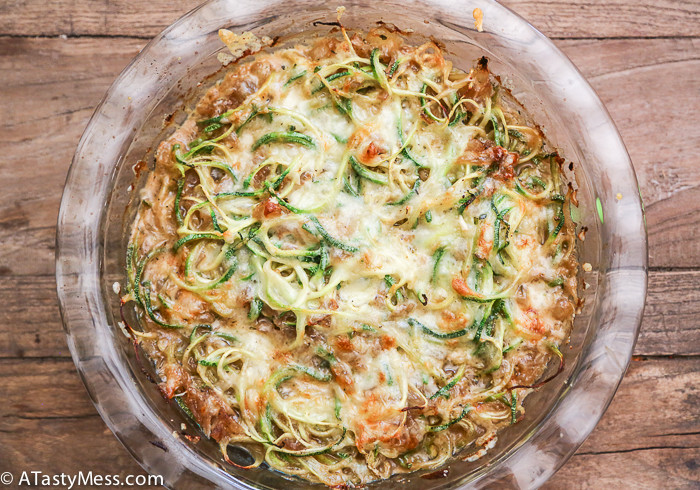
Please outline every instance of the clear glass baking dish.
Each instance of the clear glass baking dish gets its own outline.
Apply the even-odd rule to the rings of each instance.
[[[592,264],[592,271],[582,271],[584,308],[576,320],[570,344],[564,350],[566,371],[526,399],[526,418],[502,433],[496,446],[474,463],[457,458],[447,466],[440,479],[426,479],[416,473],[369,486],[386,488],[400,483],[409,489],[480,487],[495,484],[527,489],[541,485],[567,460],[591,432],[609,404],[628,366],[642,317],[647,283],[647,250],[644,214],[634,171],[620,136],[600,100],[571,62],[540,32],[509,10],[492,0],[476,0],[465,4],[447,0],[347,1],[212,0],[184,16],[150,42],[115,81],[90,121],[79,144],[66,183],[59,216],[56,259],[58,295],[69,347],[79,372],[99,413],[116,436],[147,471],[163,476],[167,486],[181,488],[216,487],[239,488],[308,488],[310,483],[288,478],[264,468],[241,470],[223,462],[217,445],[204,438],[193,444],[182,434],[197,435],[194,429],[181,430],[185,415],[163,398],[149,378],[149,367],[120,328],[119,301],[112,284],[124,281],[125,229],[135,212],[135,196],[144,180],[143,166],[152,164],[155,145],[185,117],[187,106],[216,80],[222,66],[215,55],[223,49],[216,32],[221,28],[275,38],[281,46],[302,31],[304,36],[329,32],[326,23],[335,21],[335,8],[341,4],[348,8],[342,20],[347,27],[368,30],[380,20],[411,31],[414,43],[430,37],[441,40],[455,66],[468,70],[482,54],[489,58],[491,68],[544,129],[548,138],[574,166],[568,175],[578,188],[581,225],[589,228],[584,241],[579,243],[580,262]],[[475,31],[472,8],[482,9],[484,33]]]

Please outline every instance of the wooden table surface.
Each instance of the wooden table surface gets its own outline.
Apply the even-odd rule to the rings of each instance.
[[[650,258],[649,292],[642,329],[629,370],[607,413],[583,446],[546,486],[550,488],[700,488],[700,173],[700,0],[510,0],[504,2],[549,36],[573,60],[602,98],[621,132],[635,166],[647,212]],[[0,471],[40,470],[47,474],[74,474],[81,470],[104,474],[144,474],[104,424],[88,398],[68,352],[57,305],[54,274],[55,223],[65,177],[76,145],[91,113],[115,77],[152,37],[199,1],[131,0],[3,0],[0,6],[0,175],[4,190],[0,194],[0,430]]]

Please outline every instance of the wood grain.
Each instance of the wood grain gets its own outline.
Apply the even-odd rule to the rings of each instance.
[[[700,381],[697,376],[700,366],[700,358],[647,358],[638,355],[633,361],[610,407],[594,432],[580,448],[579,452],[588,454],[635,451],[659,447],[685,448],[700,449],[700,412],[697,408],[700,401]],[[695,477],[700,482],[700,472]]]
[[[700,148],[700,79],[700,39],[630,41],[567,41],[559,43],[563,50],[583,72],[608,108],[624,140],[636,170],[646,210],[649,235],[649,258],[651,267],[692,267],[700,264],[700,243],[689,239],[700,224],[700,168],[697,164],[697,156],[689,148]],[[682,131],[671,131],[680,116],[684,122]]]
[[[68,168],[77,143],[92,112],[116,76],[139,51],[145,41],[129,39],[110,40],[64,39],[29,39],[0,37],[0,78],[4,81],[0,93],[0,112],[3,116],[0,145],[6,150],[0,160],[0,172],[6,187],[0,202],[0,275],[27,274],[53,274],[55,227],[60,199]],[[42,143],[38,145],[34,138],[41,131]]]
[[[669,480],[669,487],[679,488],[700,482],[700,473],[692,470],[698,462],[700,414],[696,409],[699,404],[696,375],[700,367],[700,358],[634,360],[613,402],[598,426],[573,460],[573,470],[567,465],[562,473],[552,480],[550,488],[570,488],[568,474],[592,474],[590,469],[597,465],[600,481],[646,482],[657,488],[654,483],[665,477]],[[3,381],[5,399],[0,408],[0,431],[4,444],[0,446],[0,461],[9,461],[14,468],[34,467],[41,460],[41,470],[70,473],[83,469],[110,472],[117,468],[125,472],[135,472],[135,465],[102,423],[91,404],[70,359],[0,360],[0,377]],[[623,455],[633,452],[638,457],[644,458],[633,476],[625,476]],[[23,444],[27,435],[41,431],[45,444],[38,448]],[[634,410],[640,399],[645,401],[645,410]],[[3,447],[13,447],[12,452],[3,457]],[[70,446],[57,452],[50,449],[64,446]],[[668,464],[671,458],[677,458],[677,464]],[[584,485],[579,488],[601,488]],[[656,456],[654,451],[666,451]]]
[[[593,0],[574,1],[566,0],[505,0],[501,2],[529,21],[549,37],[560,38],[612,38],[635,37],[690,36],[697,36],[700,32],[700,4],[691,0],[662,0],[658,1],[642,0],[608,0],[604,2]]]
[[[502,3],[533,23],[548,36],[560,38],[581,37],[635,37],[672,36],[681,33],[686,36],[700,36],[700,4],[689,0],[638,0],[611,0],[603,3],[592,0],[572,2],[565,0],[536,1],[532,0],[507,0]],[[0,34],[43,36],[136,36],[150,38],[187,11],[199,4],[200,0],[188,0],[178,3],[176,9],[165,3],[146,0],[57,0],[50,2],[38,0],[16,0],[0,3]],[[38,23],[35,19],[47,20]]]
[[[657,447],[624,452],[598,453],[576,453],[556,475],[542,488],[546,490],[594,490],[606,488],[615,489],[627,489],[654,490],[663,488],[676,489],[697,489],[700,484],[698,478],[700,463],[700,448],[689,448]]]
[[[39,471],[48,475],[76,475],[81,471],[85,473],[91,471],[95,474],[104,475],[118,475],[123,482],[128,475],[142,475],[146,474],[111,432],[93,409],[93,414],[85,417],[24,418],[19,417],[7,418],[0,418],[0,433],[3,443],[0,447],[0,469],[11,470],[18,479],[21,471]],[[118,488],[136,488],[126,486]]]
[[[690,448],[700,448],[700,412],[696,408],[700,402],[695,375],[700,369],[700,357],[675,359],[661,358],[635,359],[631,364],[627,375],[622,383],[612,404],[591,437],[582,445],[581,452],[588,453],[641,450],[647,448],[664,446]],[[75,367],[71,359],[63,358],[53,359],[0,359],[0,379],[4,380],[4,399],[0,411],[0,421],[15,419],[18,424],[22,420],[90,418],[96,413],[80,380],[75,374]],[[632,410],[641,398],[645,401],[645,410]]]
[[[54,276],[7,276],[0,283],[0,297],[4,298],[3,307],[0,311],[0,358],[24,358],[69,357],[57,304]],[[697,319],[700,315],[700,271],[652,271],[649,280],[649,292],[642,326],[635,350],[636,355],[655,356],[679,355],[684,356],[700,355],[700,331],[697,327]]]
[[[651,271],[649,277],[647,300],[640,334],[635,350],[636,355],[700,355],[700,330],[698,323],[700,312],[700,272],[662,271]]]
[[[0,68],[4,86],[0,94],[0,114],[7,114],[0,136],[0,144],[5,150],[0,166],[6,188],[0,200],[0,243],[0,275],[27,274],[50,274],[54,271],[53,258],[54,229],[62,186],[75,146],[92,110],[117,74],[140,49],[144,41],[129,39],[33,39],[0,37]],[[634,162],[646,207],[649,228],[650,262],[651,267],[689,268],[700,264],[700,241],[687,239],[700,225],[700,167],[696,163],[696,154],[687,148],[700,147],[700,78],[699,39],[642,39],[638,40],[562,41],[560,45],[590,79],[616,121]],[[39,127],[43,132],[43,143],[38,146],[33,138]],[[27,193],[26,178],[32,177],[32,192]],[[679,101],[683,101],[682,123],[678,114]],[[659,80],[664,80],[663,90],[659,88]]]
[[[697,230],[700,223],[700,96],[700,3],[694,0],[576,0],[503,0],[551,38],[574,61],[605,102],[622,135],[634,163],[646,207],[650,249],[649,294],[636,354],[613,402],[596,429],[572,459],[545,486],[550,489],[627,488],[700,488],[700,304],[700,242]],[[94,410],[69,358],[56,303],[54,261],[55,222],[64,180],[74,149],[92,111],[114,78],[150,38],[201,0],[187,0],[176,5],[159,0],[10,0],[0,3],[0,141],[0,173],[4,184],[0,202],[0,384],[5,399],[0,408],[0,470],[38,469],[50,474],[91,471],[101,474],[144,474],[107,428]]]

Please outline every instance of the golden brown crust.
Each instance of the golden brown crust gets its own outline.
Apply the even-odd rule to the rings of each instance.
[[[469,443],[486,443],[497,431],[522,416],[522,400],[568,334],[576,302],[575,226],[568,217],[571,194],[560,205],[558,173],[542,149],[541,133],[527,124],[495,88],[484,58],[468,75],[454,70],[436,42],[413,48],[385,25],[366,34],[324,38],[236,66],[202,96],[190,118],[157,148],[156,167],[142,195],[146,203],[134,225],[135,267],[155,250],[159,250],[143,267],[140,288],[153,304],[143,320],[150,334],[141,343],[157,365],[164,397],[184,402],[206,435],[219,442],[244,441],[259,445],[271,466],[330,484],[359,483],[438,464]],[[379,81],[371,64],[341,64],[342,58],[369,58],[376,48],[387,81]],[[336,464],[345,471],[311,472],[283,455],[287,451],[313,465]],[[452,137],[455,150],[424,166]],[[336,205],[314,208],[316,196],[332,196]],[[284,133],[289,141],[267,145],[265,138]],[[332,176],[338,167],[349,169],[343,180]],[[382,83],[408,94],[398,99]],[[441,83],[454,95],[439,99]],[[312,448],[327,457],[303,456]],[[359,168],[346,162],[347,155],[353,155]],[[300,293],[312,299],[297,303]],[[319,123],[313,118],[331,112]]]

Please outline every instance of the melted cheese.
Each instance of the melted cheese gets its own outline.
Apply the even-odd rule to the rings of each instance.
[[[214,432],[223,445],[230,441],[254,441],[270,466],[328,484],[363,483],[395,473],[440,465],[457,449],[509,423],[527,390],[510,388],[533,382],[544,370],[553,348],[565,339],[572,320],[556,309],[576,301],[570,283],[574,268],[572,231],[558,193],[561,185],[554,157],[545,157],[539,136],[513,113],[505,112],[482,72],[462,73],[453,69],[436,46],[405,47],[377,55],[372,46],[351,48],[347,42],[322,40],[315,44],[259,56],[254,63],[235,69],[214,89],[221,98],[197,107],[214,113],[196,114],[159,149],[158,163],[143,196],[152,205],[141,209],[133,228],[129,298],[144,306],[144,326],[159,339],[161,364],[180,366],[213,390],[212,395],[228,406],[236,424]],[[225,93],[246,95],[240,105],[229,109]],[[383,31],[374,41],[398,42],[395,34]],[[334,46],[319,60],[312,55],[325,44]],[[517,380],[516,366],[530,377]]]

